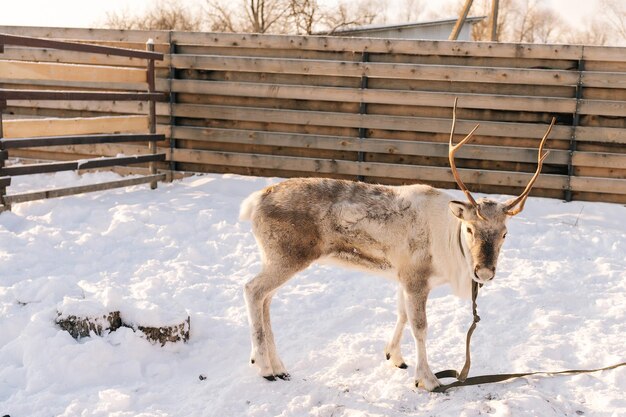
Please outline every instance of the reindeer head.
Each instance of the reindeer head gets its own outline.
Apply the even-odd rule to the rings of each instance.
[[[539,146],[538,155],[538,168],[521,195],[504,202],[499,202],[489,199],[475,200],[460,178],[454,162],[454,156],[457,150],[471,139],[479,125],[477,124],[471,132],[457,145],[453,145],[453,138],[456,120],[456,111],[457,99],[455,99],[453,110],[453,119],[449,145],[449,160],[453,176],[462,191],[466,194],[468,202],[454,201],[449,202],[450,211],[461,221],[461,231],[469,248],[472,262],[473,279],[479,283],[484,283],[491,280],[495,277],[498,256],[507,233],[506,222],[509,217],[516,215],[523,210],[526,200],[541,170],[543,162],[550,151],[543,152],[543,147],[555,122],[554,117]]]

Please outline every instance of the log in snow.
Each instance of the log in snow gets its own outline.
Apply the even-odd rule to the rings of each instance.
[[[113,332],[123,325],[121,320],[119,311],[109,313],[93,317],[78,317],[74,315],[64,315],[60,312],[56,322],[63,330],[68,331],[73,337],[77,339],[90,336],[91,331],[100,336],[106,331]]]
[[[146,339],[154,343],[160,343],[162,347],[168,342],[174,343],[179,341],[188,342],[190,334],[190,317],[185,312],[172,308],[160,308],[152,304],[152,309],[139,310],[128,303],[128,311],[119,311],[107,312],[107,308],[101,303],[97,301],[65,297],[63,303],[57,306],[58,315],[56,322],[62,329],[67,331],[76,339],[89,336],[93,334],[100,336],[116,330],[121,327],[126,327],[141,332]]]

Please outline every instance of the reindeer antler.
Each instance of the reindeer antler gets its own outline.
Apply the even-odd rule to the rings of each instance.
[[[512,216],[519,214],[523,209],[527,198],[533,186],[541,171],[543,162],[550,152],[550,151],[543,152],[543,147],[556,121],[554,116],[549,126],[540,143],[538,151],[538,165],[537,170],[520,196],[515,199],[505,207],[506,214]],[[518,209],[510,210],[514,207],[519,204]]]
[[[453,111],[453,116],[451,132],[449,142],[449,161],[452,173],[455,180],[470,202],[474,207],[479,217],[485,219],[480,212],[478,204],[462,181],[457,170],[454,160],[454,156],[457,150],[470,140],[477,129],[478,129],[479,125],[478,123],[465,138],[457,144],[453,146],[453,139],[456,122],[456,112],[458,97],[456,97],[454,102]]]

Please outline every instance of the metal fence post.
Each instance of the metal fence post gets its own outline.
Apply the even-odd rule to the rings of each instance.
[[[6,204],[5,198],[6,194],[6,186],[1,184],[0,185],[0,202],[1,206],[0,211],[10,210],[10,205]],[[2,142],[3,137],[3,112],[6,107],[6,100],[0,99],[0,142]],[[4,168],[6,159],[8,158],[8,153],[6,150],[0,149],[0,169]]]
[[[147,60],[147,75],[148,93],[155,93],[155,60],[151,58]],[[154,98],[149,99],[149,130],[150,134],[156,134],[157,121],[156,120],[156,103]],[[157,146],[156,141],[152,140],[148,143],[149,151],[153,154],[157,154]],[[146,44],[146,50],[154,53],[154,43],[153,39],[149,39]],[[149,165],[150,175],[156,175],[157,171],[155,162],[150,162]],[[150,189],[157,189],[157,180],[150,183]]]
[[[584,45],[583,48],[583,54],[578,62],[578,68],[579,75],[578,82],[576,86],[576,105],[572,123],[572,134],[570,140],[569,148],[567,188],[565,191],[565,199],[567,202],[572,201],[572,191],[571,182],[572,178],[575,174],[573,163],[574,155],[577,149],[576,135],[576,131],[580,121],[580,114],[579,110],[580,104],[582,98],[583,80],[584,69],[585,65],[583,57],[584,55]]]
[[[0,142],[4,136],[3,135],[3,125],[2,116],[3,112],[6,107],[6,100],[0,99]],[[6,187],[0,186],[0,204],[2,204],[2,208],[0,211],[10,209],[10,207],[7,207],[5,203]],[[6,151],[0,150],[0,169],[4,167],[5,161],[8,156]],[[4,44],[0,42],[0,54],[4,53]]]
[[[174,136],[176,132],[175,125],[176,127],[176,118],[174,115],[174,109],[176,102],[176,95],[173,89],[173,84],[176,77],[176,70],[172,63],[174,55],[177,53],[177,47],[176,42],[173,38],[173,31],[169,31],[169,53],[170,57],[169,64],[169,73],[168,84],[170,119],[170,163],[171,179],[173,182],[174,174],[177,168],[176,163],[174,160],[174,151],[177,147],[177,141]]]
[[[359,104],[359,114],[363,115],[367,114],[367,103],[362,100]],[[359,127],[358,134],[360,141],[367,138],[367,129],[363,127]],[[368,87],[368,77],[364,75],[361,77],[361,81],[360,88],[365,91]],[[365,63],[369,62],[369,52],[365,51],[362,54],[361,62],[365,64]],[[360,150],[357,154],[358,162],[365,162],[365,156],[364,151]],[[358,181],[364,181],[364,175],[358,175],[357,178]]]

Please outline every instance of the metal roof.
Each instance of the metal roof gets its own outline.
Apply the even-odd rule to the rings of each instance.
[[[362,33],[384,31],[396,29],[406,29],[423,27],[454,24],[459,19],[455,18],[450,18],[448,19],[444,19],[432,21],[385,25],[370,25],[337,30],[332,33],[334,35],[339,34],[343,35],[348,34]],[[467,17],[464,22],[473,24],[484,20],[487,16],[476,16],[472,17]],[[317,34],[329,34],[329,32],[321,32]]]

